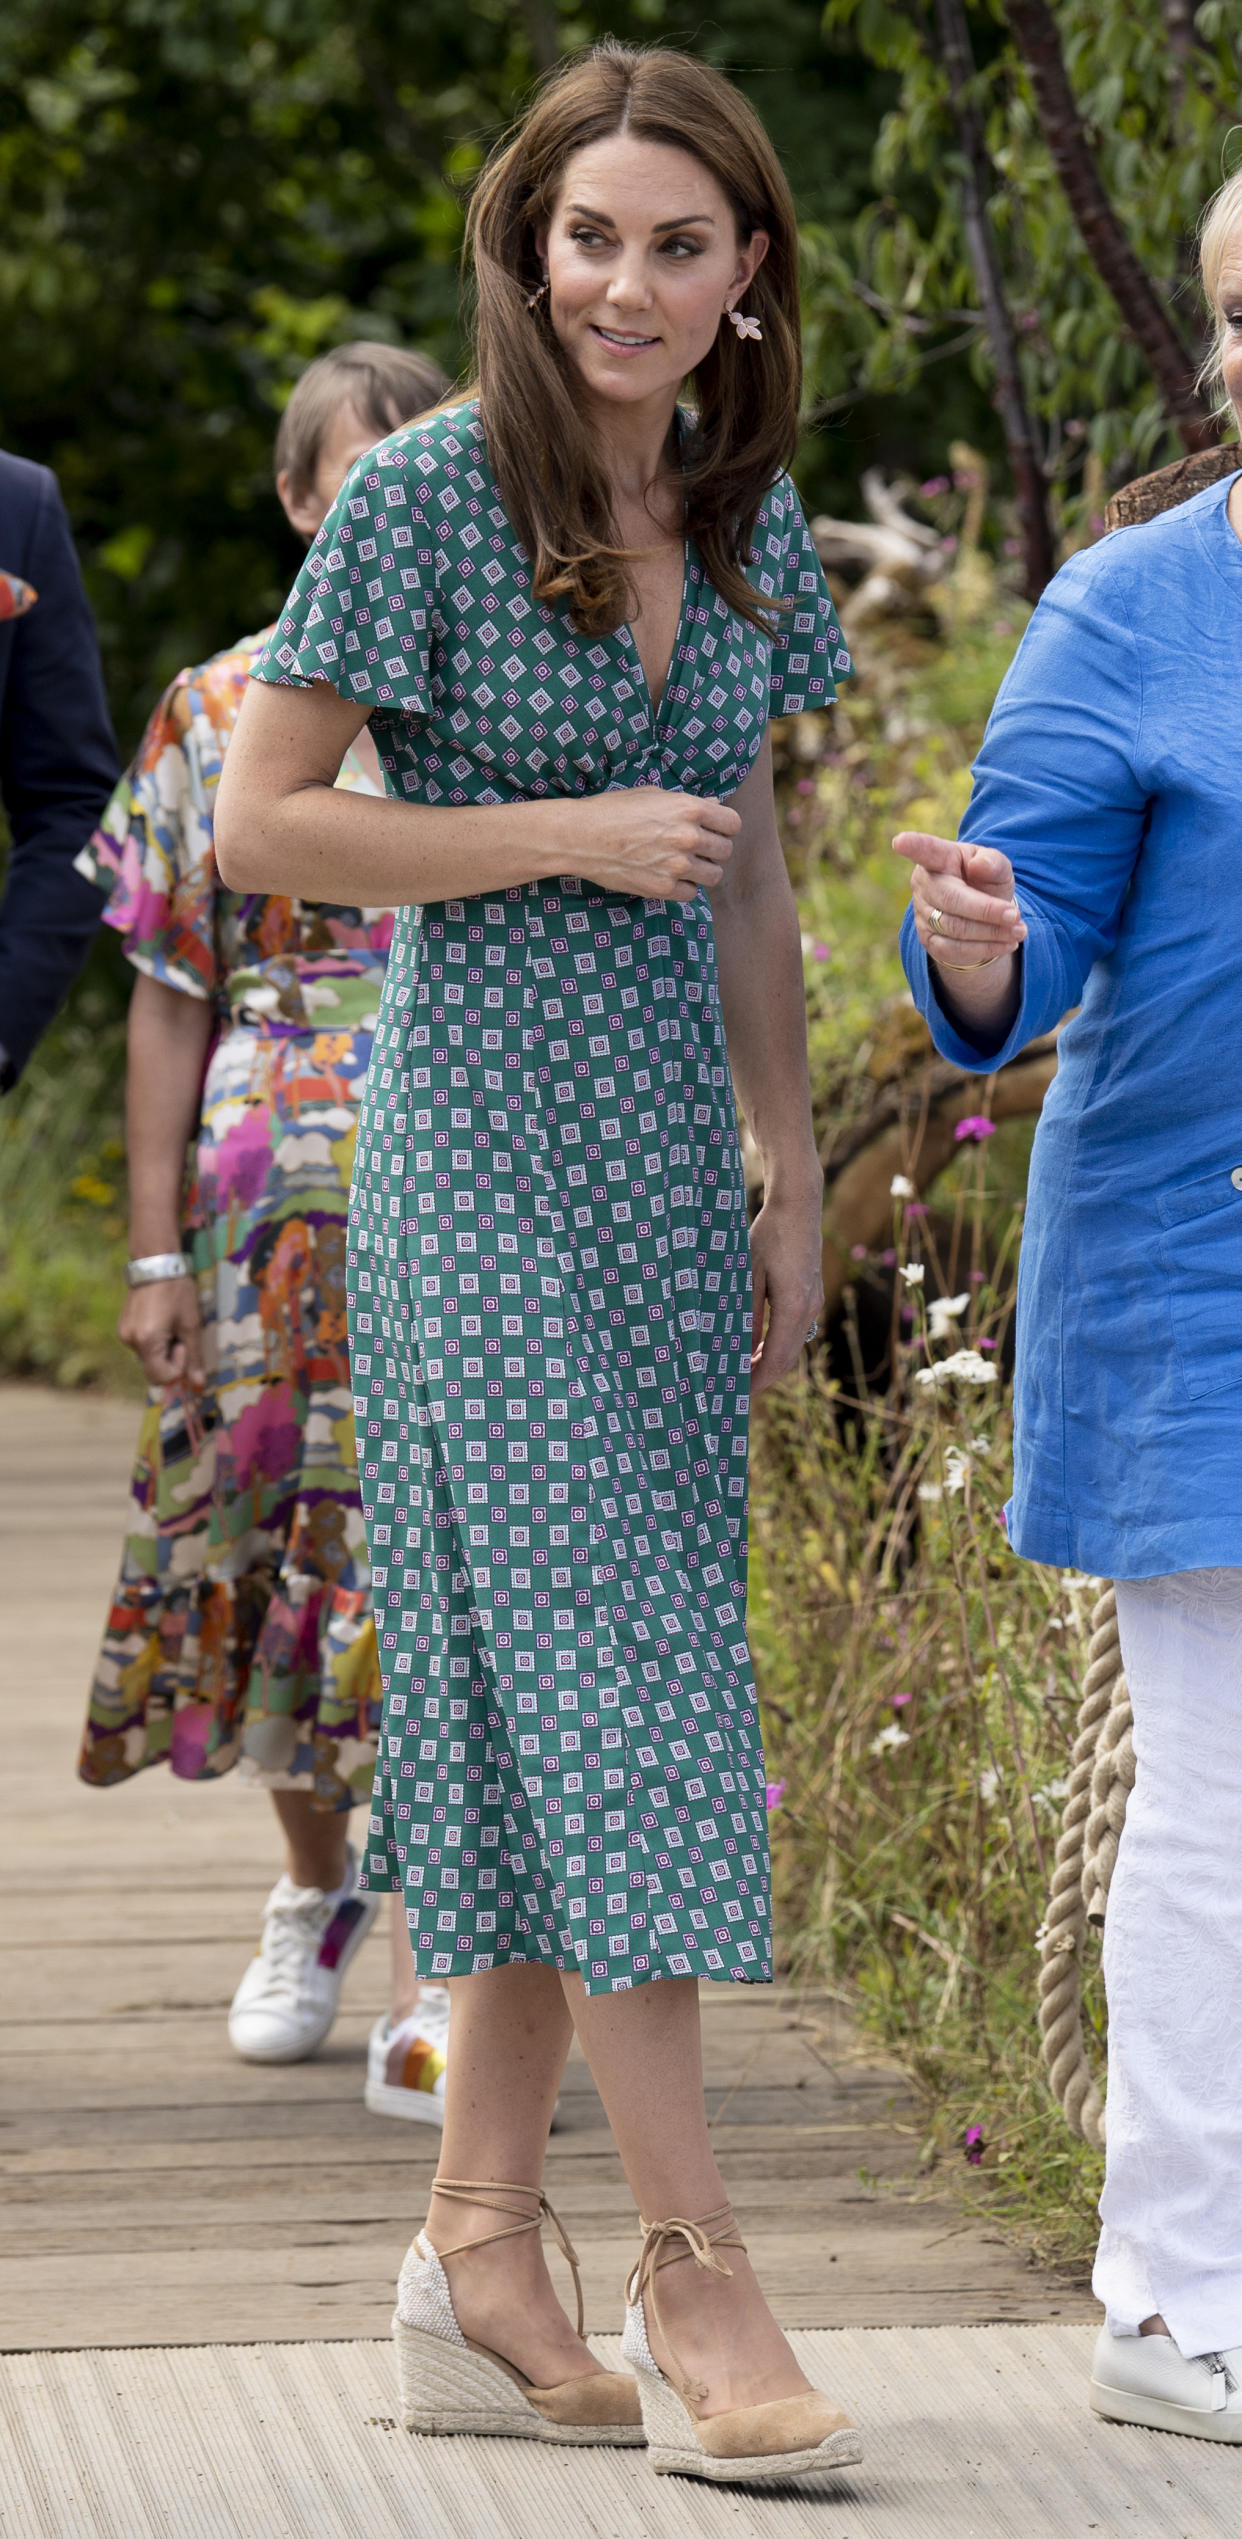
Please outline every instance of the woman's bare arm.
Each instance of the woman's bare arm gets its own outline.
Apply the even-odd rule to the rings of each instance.
[[[126,1099],[131,1258],[181,1250],[181,1207],[187,1148],[199,1121],[204,1065],[214,1022],[210,1002],[139,973],[135,980],[128,1021],[128,1065]],[[201,1327],[194,1280],[187,1276],[129,1290],[120,1320],[119,1337],[136,1352],[152,1385],[187,1380],[198,1388],[203,1380]]]
[[[776,824],[770,740],[766,739],[754,767],[731,801],[742,822],[734,853],[713,904],[721,996],[730,1059],[737,1095],[763,1161],[765,1201],[752,1229],[757,1363],[752,1388],[758,1393],[793,1368],[821,1303],[823,1179],[813,1136],[807,1061],[804,984],[798,919]]]
[[[334,789],[343,755],[367,718],[363,708],[342,700],[331,686],[269,687],[255,681],[246,695],[222,774],[213,820],[217,866],[228,887],[301,896],[312,900],[375,905],[422,904],[498,891],[525,882],[572,873],[606,888],[645,897],[692,898],[698,887],[715,888],[739,824],[733,809],[714,801],[648,788],[499,805],[432,807]]]

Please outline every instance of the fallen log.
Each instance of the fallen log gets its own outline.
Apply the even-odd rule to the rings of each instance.
[[[1056,1032],[1034,1041],[990,1078],[980,1078],[934,1056],[928,1040],[928,1054],[914,1067],[883,1087],[862,1117],[826,1139],[820,1149],[825,1177],[823,1268],[826,1318],[832,1314],[855,1271],[852,1255],[857,1246],[872,1251],[891,1241],[894,1209],[891,1183],[897,1174],[908,1176],[923,1197],[958,1149],[957,1129],[963,1120],[979,1114],[995,1121],[1038,1115],[1056,1071]]]

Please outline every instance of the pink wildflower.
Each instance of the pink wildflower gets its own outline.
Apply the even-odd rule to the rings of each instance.
[[[906,1706],[911,1701],[911,1694],[907,1691],[898,1691],[891,1696],[891,1706],[895,1708]]]
[[[920,495],[925,498],[941,495],[949,490],[949,479],[945,474],[929,478],[919,488]]]
[[[997,1344],[994,1338],[980,1336],[975,1345],[982,1351],[995,1351]]]
[[[977,2125],[966,2128],[964,2143],[966,2160],[972,2165],[980,2165],[983,2158],[985,2146],[982,2128]]]
[[[785,1778],[774,1782],[770,1781],[766,1783],[766,1807],[769,1815],[781,1806],[786,1794],[787,1784]]]
[[[955,1142],[971,1141],[981,1143],[995,1133],[995,1123],[982,1115],[972,1115],[958,1122],[955,1131]]]
[[[805,777],[797,780],[796,789],[799,795],[809,796],[815,791],[814,780]]]
[[[866,1245],[856,1244],[851,1247],[851,1258],[857,1261],[865,1261],[867,1257]]]

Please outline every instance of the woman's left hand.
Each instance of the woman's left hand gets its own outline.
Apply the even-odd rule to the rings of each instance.
[[[769,1191],[750,1231],[754,1308],[752,1333],[751,1396],[756,1398],[795,1368],[823,1305],[822,1268],[823,1180],[818,1170],[795,1186]]]

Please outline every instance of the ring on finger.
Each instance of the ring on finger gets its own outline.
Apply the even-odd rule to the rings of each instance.
[[[930,920],[933,931],[939,934],[944,931],[943,922],[943,912],[933,906],[930,910]]]

